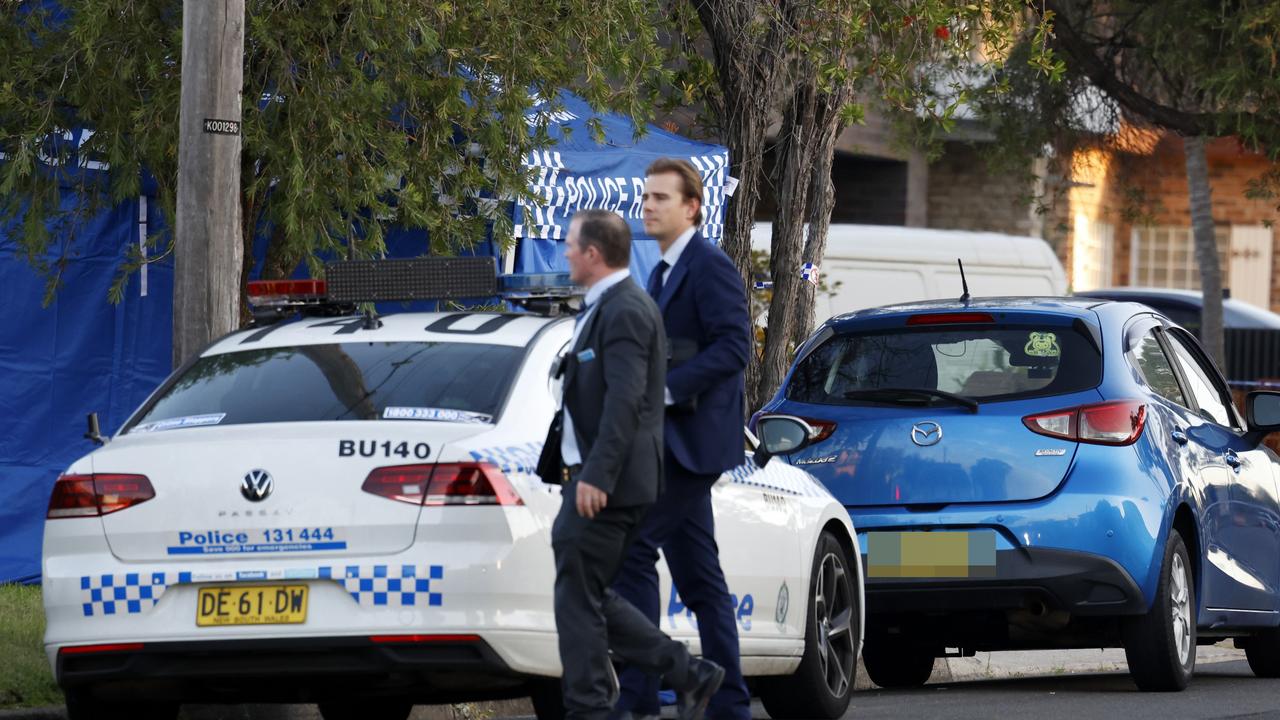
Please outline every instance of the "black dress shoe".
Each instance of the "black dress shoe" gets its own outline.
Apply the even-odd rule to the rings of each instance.
[[[693,680],[692,686],[677,694],[677,717],[681,720],[701,720],[711,698],[720,687],[725,676],[725,669],[714,662],[704,659],[692,659],[689,673]]]

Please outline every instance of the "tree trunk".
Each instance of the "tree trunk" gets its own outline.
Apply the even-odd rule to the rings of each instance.
[[[752,408],[759,408],[779,386],[791,360],[790,347],[795,319],[794,309],[805,281],[800,276],[800,261],[804,240],[804,224],[813,172],[815,148],[818,139],[815,124],[817,89],[807,80],[799,83],[786,114],[778,147],[775,185],[778,189],[778,206],[771,239],[770,272],[773,285],[760,376],[753,393],[749,387],[749,403]]]
[[[839,118],[839,110],[848,99],[849,89],[840,94],[824,94],[818,98],[818,124],[820,140],[815,149],[816,156],[813,166],[807,218],[808,231],[800,263],[813,265],[821,274],[831,216],[834,206],[834,190],[832,174],[836,142],[844,127]],[[813,333],[817,285],[812,283],[802,283],[795,306],[792,345],[797,348]]]
[[[1206,141],[1205,136],[1189,136],[1184,139],[1191,219],[1194,240],[1195,254],[1200,271],[1203,299],[1200,338],[1206,350],[1220,368],[1226,368],[1223,333],[1222,277],[1212,215],[1211,193],[1205,149]]]
[[[830,90],[822,90],[817,81],[818,69],[803,61],[796,76],[797,81],[778,156],[779,207],[771,244],[771,274],[774,284],[760,377],[753,398],[756,407],[767,401],[779,387],[794,356],[794,350],[812,333],[817,286],[801,277],[802,264],[812,264],[820,273],[834,201],[834,191],[831,179],[836,141],[842,129],[840,110],[852,95],[852,84],[848,83]]]
[[[243,243],[241,223],[240,150],[241,93],[243,84],[244,0],[185,0],[183,7],[183,34],[175,252],[173,329],[173,365],[178,366],[214,339],[239,326]],[[205,120],[232,121],[233,125],[222,123],[207,128]]]
[[[731,175],[740,182],[727,209],[722,247],[739,270],[745,293],[752,293],[750,237],[763,174],[763,154],[780,75],[783,49],[785,15],[792,11],[786,3],[781,9],[761,0],[695,0],[700,22],[710,40],[722,102],[715,108],[724,143],[729,151]],[[749,415],[757,406],[750,391],[759,385],[760,358],[753,352],[747,366],[745,388],[748,392],[745,410]]]

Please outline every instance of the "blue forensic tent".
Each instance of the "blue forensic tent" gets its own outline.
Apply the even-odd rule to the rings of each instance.
[[[0,581],[39,581],[43,525],[50,489],[59,472],[94,447],[84,436],[86,414],[98,411],[104,432],[113,433],[171,370],[172,257],[159,260],[130,279],[122,303],[110,305],[106,294],[130,245],[151,234],[165,231],[157,204],[145,194],[100,212],[86,222],[51,221],[52,246],[65,249],[66,262],[56,300],[47,308],[41,306],[46,281],[25,260],[16,240],[18,229],[0,227],[0,298],[7,313],[0,327],[0,368],[6,377],[0,392]],[[610,208],[624,215],[636,238],[633,272],[643,281],[659,257],[655,241],[643,236],[639,202],[645,167],[658,156],[688,158],[701,172],[707,189],[704,196],[705,235],[719,241],[723,220],[728,160],[725,148],[691,141],[650,126],[647,135],[635,140],[631,123],[623,117],[594,113],[583,100],[565,93],[554,121],[571,132],[555,131],[556,146],[526,159],[537,172],[533,187],[542,202],[515,208],[516,249],[505,264],[519,273],[564,269],[563,243],[573,211],[588,208]],[[388,233],[388,253],[396,258],[421,255],[428,246],[424,230],[404,229]],[[603,143],[593,141],[586,122],[595,117],[606,132]],[[68,188],[62,200],[68,210],[84,199]],[[486,241],[474,252],[497,254],[496,243]],[[108,172],[91,164],[84,172]],[[65,138],[79,145],[83,136]]]

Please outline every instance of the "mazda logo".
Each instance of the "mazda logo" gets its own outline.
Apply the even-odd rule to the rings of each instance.
[[[263,500],[271,494],[273,489],[273,478],[267,471],[260,469],[250,470],[241,480],[241,494],[248,500],[252,502],[258,502]]]
[[[931,421],[918,422],[912,427],[911,434],[911,439],[916,445],[924,447],[935,445],[942,439],[943,434],[941,426],[937,422]]]

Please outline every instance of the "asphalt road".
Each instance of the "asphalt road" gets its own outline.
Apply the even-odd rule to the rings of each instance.
[[[1221,718],[1280,718],[1280,680],[1257,679],[1243,661],[1199,665],[1190,687],[1181,693],[1140,693],[1125,673],[1078,673],[994,680],[975,680],[933,685],[910,691],[863,690],[856,693],[846,718],[928,718],[932,720],[979,718],[996,718],[1002,720],[1084,720],[1096,717],[1111,720],[1171,720]],[[762,708],[757,706],[755,718],[767,718]]]
[[[890,691],[873,688],[856,691],[846,719],[911,719],[946,720],[971,718],[1005,720],[1174,720],[1280,718],[1280,680],[1257,679],[1242,660],[1198,664],[1191,686],[1181,693],[1139,693],[1123,669],[1109,672],[1060,670],[1020,677],[996,679],[977,678],[928,685],[918,690]],[[313,706],[297,705],[289,706],[189,706],[183,709],[186,720],[320,720]],[[524,703],[503,703],[476,715],[495,720],[532,720]],[[469,720],[474,716],[444,706],[416,707],[413,720]],[[0,720],[54,720],[65,717],[59,707],[33,711],[0,711]],[[757,702],[752,716],[764,720],[769,717]],[[673,708],[666,708],[663,717],[674,718]]]

